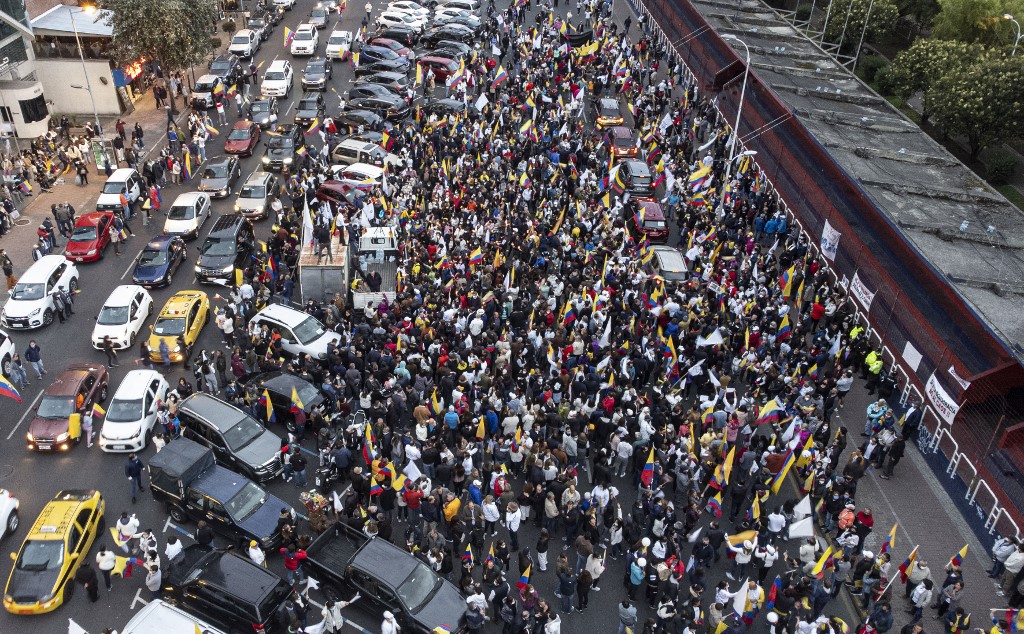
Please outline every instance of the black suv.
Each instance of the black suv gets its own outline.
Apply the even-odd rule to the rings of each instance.
[[[305,166],[307,157],[298,153],[301,148],[305,153],[303,131],[297,124],[280,124],[266,134],[266,143],[267,149],[262,159],[264,169],[277,171],[298,172]]]
[[[273,25],[266,16],[248,17],[245,22],[245,28],[256,31],[259,35],[262,41],[266,41],[273,30]]]
[[[210,73],[219,77],[227,87],[237,84],[240,79],[245,72],[238,57],[233,54],[222,54],[213,59],[210,65]]]
[[[326,105],[323,95],[319,92],[306,92],[299,100],[296,105],[296,109],[294,121],[297,125],[302,127],[303,131],[315,120],[322,121],[325,113]]]
[[[302,73],[301,82],[303,89],[309,91],[314,90],[325,91],[327,83],[331,78],[333,68],[331,62],[323,58],[316,58],[307,63]]]
[[[255,419],[236,407],[205,393],[196,393],[182,401],[178,411],[183,436],[213,449],[217,462],[259,482],[266,482],[284,471],[280,455],[281,440]]]
[[[196,265],[196,280],[201,283],[223,284],[229,286],[235,283],[236,270],[241,270],[250,264],[250,259],[254,252],[255,238],[252,223],[243,214],[226,214],[219,217],[209,234],[199,249],[200,255]]]
[[[280,576],[242,556],[221,550],[209,551],[198,545],[192,545],[185,549],[180,556],[171,562],[163,576],[163,600],[179,607],[229,632],[277,631],[275,617],[291,593],[291,588]]]

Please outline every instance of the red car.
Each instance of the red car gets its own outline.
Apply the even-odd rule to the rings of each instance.
[[[412,52],[412,50],[402,43],[393,39],[385,38],[376,38],[367,43],[370,45],[377,46],[390,49],[400,56],[408,58]]]
[[[430,56],[426,56],[417,61],[423,68],[424,77],[428,69],[432,70],[437,80],[443,82],[447,80],[449,76],[457,72],[460,66],[458,62],[444,57]]]
[[[245,157],[252,156],[255,149],[259,141],[261,132],[259,125],[252,121],[246,120],[240,120],[234,124],[225,142],[225,154],[237,155]]]
[[[65,257],[69,260],[77,262],[93,262],[103,258],[103,252],[110,242],[109,229],[114,217],[113,211],[96,211],[84,214],[76,219],[72,234],[66,246]]]
[[[635,198],[626,205],[625,210],[629,216],[629,227],[634,232],[638,232],[647,237],[650,242],[656,244],[664,244],[668,242],[669,236],[669,229],[660,204],[649,198]]]

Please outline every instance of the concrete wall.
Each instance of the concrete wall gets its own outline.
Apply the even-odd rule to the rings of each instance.
[[[19,138],[31,138],[43,135],[47,131],[49,118],[30,123],[24,122],[19,102],[29,100],[43,93],[43,87],[40,82],[20,81],[0,81],[0,103],[6,104],[10,109],[13,120],[13,126]],[[0,135],[6,135],[9,131],[8,124],[0,123]]]
[[[35,59],[34,64],[37,77],[43,85],[47,100],[51,102],[50,111],[54,114],[63,114],[92,115],[92,108],[82,67],[81,61],[77,59]],[[87,60],[85,62],[96,103],[96,109],[99,115],[119,115],[121,110],[111,75],[109,62],[105,60]],[[71,88],[72,84],[82,86],[82,88]]]

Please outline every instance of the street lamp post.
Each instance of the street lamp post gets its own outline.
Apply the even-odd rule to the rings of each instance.
[[[73,7],[69,7],[69,13],[83,70],[85,76],[86,86],[90,99],[95,120],[97,134],[102,134],[102,128],[99,118],[94,95],[84,57],[84,52],[74,16],[75,12]],[[94,13],[96,9],[92,6],[84,6],[80,8],[83,13],[90,15]]]
[[[1019,43],[1022,38],[1022,33],[1021,26],[1017,20],[1010,14],[1008,13],[1003,15],[1003,19],[1011,21],[1014,25],[1016,30],[1016,34],[1012,51],[1010,56],[1015,56],[1016,51]]]
[[[746,53],[745,67],[739,103],[732,135],[729,141],[728,147],[729,153],[723,187],[728,187],[730,183],[732,168],[736,147],[739,142],[739,131],[750,65],[750,54],[749,49],[746,43],[734,34],[727,33],[722,35],[723,39],[731,40],[743,45]],[[724,188],[720,199],[719,210],[724,205],[725,193]]]

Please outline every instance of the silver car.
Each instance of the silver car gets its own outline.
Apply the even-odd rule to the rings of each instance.
[[[212,198],[223,198],[231,194],[232,187],[240,175],[240,167],[238,159],[233,156],[211,159],[203,168],[201,179],[198,190],[209,193]]]
[[[263,219],[269,216],[271,199],[278,194],[278,183],[277,176],[267,172],[259,171],[253,173],[242,186],[240,190],[234,206],[234,211],[252,220]]]

